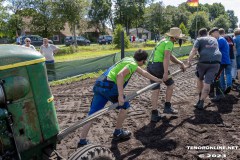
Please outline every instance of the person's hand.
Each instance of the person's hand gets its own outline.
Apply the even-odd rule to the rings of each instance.
[[[162,79],[157,79],[159,80],[155,82],[162,83]]]
[[[192,66],[190,65],[192,65],[190,60],[187,61],[187,66],[190,67]]]
[[[163,78],[163,80],[164,82],[168,80],[168,73],[164,73]]]
[[[187,67],[186,67],[184,63],[181,63],[180,68],[183,72],[185,72]]]
[[[118,100],[119,106],[123,106],[124,104],[124,97],[122,96],[118,96]]]

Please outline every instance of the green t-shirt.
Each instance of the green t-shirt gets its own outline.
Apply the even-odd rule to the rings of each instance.
[[[137,70],[138,66],[138,65],[134,59],[133,57],[126,57],[116,64],[115,65],[110,71],[107,76],[108,78],[116,83],[117,83],[117,76],[120,71],[125,67],[129,69],[130,73],[124,78],[124,82],[128,81],[132,74]]]
[[[171,51],[173,50],[174,44],[169,38],[165,38],[167,39],[164,39],[158,43],[155,49],[154,55],[153,56],[153,60],[151,60],[149,61],[156,62],[163,62],[164,60],[165,53],[164,55],[164,53],[166,50]]]

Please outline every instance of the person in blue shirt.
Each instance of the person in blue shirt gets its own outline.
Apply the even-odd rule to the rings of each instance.
[[[236,54],[237,71],[238,73],[238,81],[239,87],[238,85],[238,90],[240,90],[240,28],[238,28],[234,30],[234,35],[235,35],[234,39],[234,43]]]
[[[220,38],[218,40],[220,52],[222,53],[222,60],[221,64],[222,64],[224,68],[222,72],[220,81],[221,87],[221,88],[224,92],[224,94],[228,94],[231,91],[232,87],[232,66],[230,52],[230,47],[228,42],[224,36],[225,34],[225,30],[222,28],[219,29]],[[226,82],[225,79],[225,74],[226,76]],[[227,85],[226,83],[227,81]]]
[[[218,28],[214,27],[209,31],[209,35],[210,35],[218,40],[219,49],[222,54],[222,56],[220,68],[215,78],[216,96],[211,100],[215,102],[222,100],[221,99],[223,94],[229,92],[230,92],[232,85],[231,66],[231,64],[229,52],[229,47],[228,43],[224,37],[220,36]],[[227,83],[227,89],[226,87],[224,75],[226,71]],[[212,85],[211,90],[212,93],[214,93],[214,85]]]

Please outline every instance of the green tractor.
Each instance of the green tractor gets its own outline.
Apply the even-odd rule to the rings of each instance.
[[[65,129],[67,132],[62,131],[60,132],[53,100],[54,100],[48,84],[47,75],[45,64],[45,58],[37,51],[19,46],[13,45],[1,45],[0,48],[0,114],[0,160],[10,160],[14,159],[25,160],[61,159],[78,160],[98,159],[104,160],[104,159],[108,160],[115,159],[110,150],[100,145],[88,145],[77,150],[70,157],[64,158],[56,151],[56,145],[69,133],[81,126]]]

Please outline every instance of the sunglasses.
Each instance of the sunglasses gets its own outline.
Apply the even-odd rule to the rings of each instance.
[[[30,41],[25,41],[28,42],[32,42]]]

